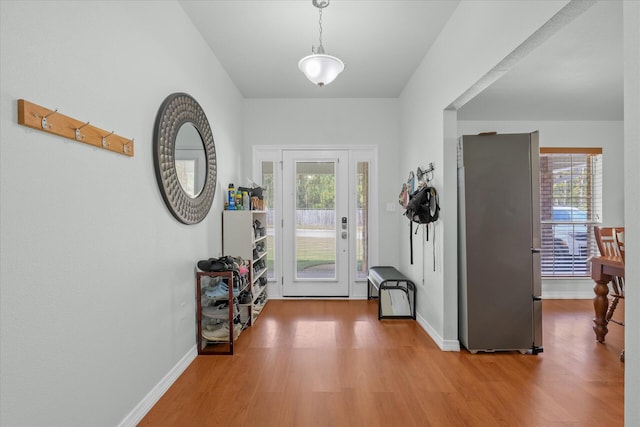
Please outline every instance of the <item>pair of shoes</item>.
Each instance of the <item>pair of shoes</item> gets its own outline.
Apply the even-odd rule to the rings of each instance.
[[[207,289],[204,294],[210,298],[216,298],[227,297],[229,291],[228,284],[224,282],[220,282],[211,288]],[[233,295],[236,296],[239,294],[239,290],[234,288],[233,291]]]
[[[255,314],[259,314],[262,310],[266,304],[266,298],[263,293],[263,296],[262,296],[255,301],[252,309],[254,313]]]
[[[202,329],[202,335],[206,340],[213,341],[228,341],[229,335],[229,330],[228,325],[225,323],[220,326],[212,330],[206,329]]]
[[[223,282],[221,282],[216,285],[210,288],[206,289],[204,293],[206,297],[213,298],[218,298],[228,296],[228,286]]]
[[[238,300],[240,304],[250,304],[251,302],[251,295],[248,291],[244,291],[239,295]]]
[[[254,302],[254,305],[263,305],[265,304],[267,299],[267,295],[266,292],[262,292],[259,296]]]
[[[204,329],[202,331],[202,335],[206,340],[213,341],[229,341],[229,327],[227,322],[224,322],[218,327],[212,330]],[[237,339],[240,334],[242,329],[240,325],[234,325],[234,332],[233,334],[234,340]]]
[[[202,315],[208,318],[217,319],[228,319],[229,313],[229,308],[228,304],[222,304],[215,306],[208,306],[202,307]],[[234,312],[233,316],[236,317],[239,313],[238,308],[234,303]]]

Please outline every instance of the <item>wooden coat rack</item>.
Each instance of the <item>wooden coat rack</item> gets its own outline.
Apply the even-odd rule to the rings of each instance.
[[[125,138],[114,133],[113,131],[109,132],[91,125],[87,122],[80,121],[62,114],[58,113],[58,110],[51,110],[19,98],[18,103],[18,123],[28,127],[57,135],[69,139],[128,156],[133,157],[134,153],[134,140]]]

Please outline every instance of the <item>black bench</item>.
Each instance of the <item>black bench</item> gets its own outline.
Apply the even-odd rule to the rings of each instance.
[[[393,319],[416,319],[415,299],[416,287],[413,282],[394,267],[390,266],[376,266],[369,269],[368,276],[367,299],[378,299],[378,319],[388,318]],[[372,294],[372,287],[378,291],[377,296]]]

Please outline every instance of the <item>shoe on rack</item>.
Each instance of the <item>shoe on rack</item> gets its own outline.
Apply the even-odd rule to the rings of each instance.
[[[202,331],[202,335],[206,340],[213,341],[229,341],[229,328],[227,323],[223,321],[220,326],[212,330],[204,328]]]
[[[211,332],[216,330],[219,329],[225,325],[225,322],[212,322],[210,323],[205,324],[207,325],[203,325],[203,330],[206,330]]]
[[[240,304],[250,304],[251,302],[251,295],[248,291],[244,291],[239,295],[238,300]]]
[[[226,326],[226,322],[219,322],[217,323],[210,323],[203,325],[202,330],[202,336],[203,338],[211,341],[216,340],[220,340],[219,336],[224,336],[224,331],[221,330]]]
[[[210,288],[206,289],[204,293],[206,297],[213,298],[219,298],[223,297],[228,296],[228,286],[225,282],[220,282],[220,283]]]
[[[227,283],[221,282],[216,285],[212,287],[207,289],[204,293],[206,297],[213,298],[217,298],[228,297],[229,289]],[[236,296],[240,293],[239,289],[233,288],[233,295]]]
[[[228,319],[229,313],[229,309],[228,304],[222,304],[215,306],[208,306],[202,307],[202,315],[208,318],[217,319]],[[237,316],[239,313],[237,306],[234,303],[234,312],[233,317]]]
[[[228,322],[222,322],[215,325],[207,325],[202,331],[202,337],[209,341],[229,341],[229,329]],[[242,330],[242,326],[239,324],[234,324],[234,330],[233,334],[234,340],[238,338]]]
[[[256,300],[254,303],[256,305],[264,305],[267,299],[267,295],[264,292],[260,294],[260,295]]]
[[[234,340],[236,340],[239,336],[241,333],[243,329],[241,324],[237,323],[239,324],[234,324],[234,331],[233,336],[234,334]]]

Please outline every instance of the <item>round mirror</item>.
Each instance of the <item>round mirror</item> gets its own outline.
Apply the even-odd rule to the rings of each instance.
[[[174,161],[178,180],[183,190],[191,197],[197,197],[204,187],[206,176],[206,155],[202,139],[199,133],[193,124],[189,123],[185,123],[179,129],[176,137]]]
[[[174,217],[185,224],[194,224],[202,221],[210,209],[214,198],[217,176],[217,164],[214,141],[209,123],[204,112],[198,103],[186,93],[174,93],[165,99],[158,112],[154,129],[154,161],[157,181],[164,200]]]

